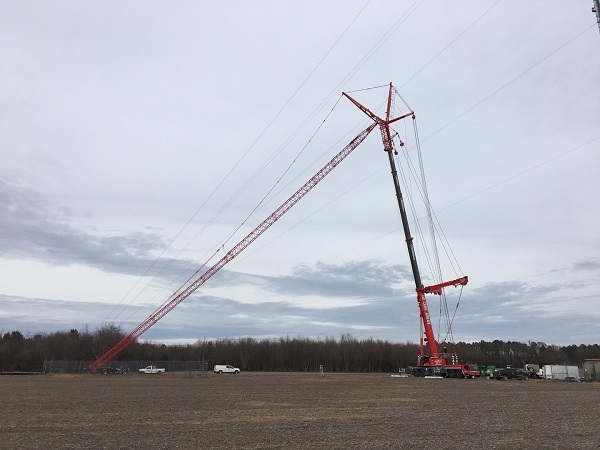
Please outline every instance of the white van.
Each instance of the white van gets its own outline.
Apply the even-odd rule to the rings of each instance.
[[[240,369],[232,366],[230,365],[215,365],[213,371],[218,374],[226,373],[230,373],[237,374],[240,372]]]

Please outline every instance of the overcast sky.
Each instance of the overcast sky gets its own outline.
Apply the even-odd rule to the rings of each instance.
[[[460,299],[453,328],[455,341],[512,340],[566,344],[597,343],[600,332],[600,181],[600,35],[590,0],[478,1],[233,1],[225,3],[200,1],[0,1],[0,333],[16,330],[28,334],[116,324],[129,333],[187,280],[204,272],[301,186],[370,122],[342,94],[342,90],[381,115],[390,81],[415,114],[430,202],[443,235],[437,245],[444,280],[469,275],[466,288],[446,290],[451,315]],[[141,337],[159,342],[185,342],[213,338],[301,336],[316,338],[351,336],[403,342],[419,340],[419,318],[413,282],[386,153],[377,128],[345,161],[245,251]],[[393,125],[407,145],[398,158],[408,157],[419,171],[411,118]],[[440,314],[439,297],[429,297],[429,308],[439,336],[446,334]],[[425,214],[419,208],[411,225],[417,243],[419,229],[428,230]],[[425,284],[433,280],[423,249],[417,250]],[[422,203],[414,183],[405,192],[407,206]],[[395,114],[409,111],[397,97]],[[450,266],[448,253],[459,263]]]

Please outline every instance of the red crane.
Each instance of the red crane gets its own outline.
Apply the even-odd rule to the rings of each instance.
[[[139,325],[93,363],[89,367],[90,371],[94,373],[98,371],[103,364],[111,360],[173,309],[188,297],[215,274],[244,250],[289,210],[338,165],[366,138],[377,124],[372,124],[359,134],[318,172],[276,210],[236,245],[220,260],[178,294],[166,301],[155,311]]]
[[[381,118],[347,94],[342,94],[347,98],[379,126],[384,148],[388,155],[407,246],[410,261],[415,284],[420,315],[423,324],[425,337],[420,336],[420,354],[417,360],[417,365],[410,368],[414,376],[439,376],[457,378],[480,376],[480,371],[476,365],[459,363],[455,350],[450,353],[445,349],[441,352],[435,337],[430,317],[425,294],[434,294],[441,295],[444,288],[450,286],[465,286],[469,280],[466,276],[450,281],[430,286],[423,285],[416,257],[408,219],[398,178],[394,157],[397,153],[394,148],[391,124],[408,117],[416,118],[413,111],[391,119],[394,89],[390,82],[385,118]],[[400,142],[400,146],[404,146],[404,142]]]

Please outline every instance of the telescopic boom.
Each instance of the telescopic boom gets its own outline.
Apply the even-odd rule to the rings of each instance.
[[[392,139],[391,124],[407,117],[416,118],[413,111],[395,118],[390,118],[394,88],[390,82],[385,118],[380,118],[366,107],[345,93],[342,94],[375,122],[380,128],[384,149],[388,154],[391,171],[406,242],[408,253],[417,294],[418,305],[424,329],[426,345],[430,355],[428,360],[431,364],[440,365],[446,365],[446,359],[440,356],[429,313],[425,294],[430,293],[439,295],[444,287],[451,286],[466,285],[469,279],[465,277],[431,286],[423,286],[410,230],[408,217],[404,204],[403,197],[398,178],[393,152],[395,152]],[[423,356],[423,341],[421,337],[421,356]],[[403,141],[399,145],[404,146]]]

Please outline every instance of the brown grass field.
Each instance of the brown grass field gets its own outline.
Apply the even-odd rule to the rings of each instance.
[[[401,378],[383,374],[345,374],[249,373],[220,375],[174,374],[157,375],[49,375],[0,377],[0,449],[68,448],[231,449],[393,448],[494,449],[515,448],[536,449],[600,449],[600,383],[571,383],[535,380],[525,381]]]

